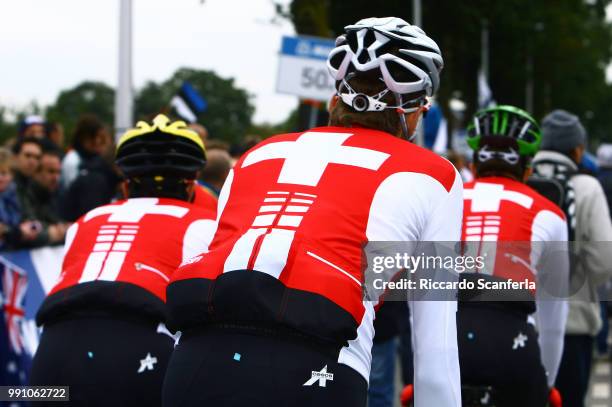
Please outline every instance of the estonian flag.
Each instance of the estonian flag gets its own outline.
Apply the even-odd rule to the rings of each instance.
[[[193,87],[189,82],[184,82],[179,91],[178,94],[173,97],[170,103],[172,107],[176,110],[176,112],[181,118],[190,123],[196,122],[198,114],[206,110],[207,104],[205,100]]]

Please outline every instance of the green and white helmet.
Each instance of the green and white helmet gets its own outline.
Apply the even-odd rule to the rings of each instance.
[[[490,137],[507,137],[516,140],[518,147],[518,155],[531,157],[535,155],[539,149],[542,137],[540,129],[536,121],[533,117],[523,110],[509,105],[500,105],[494,107],[482,110],[476,113],[472,122],[467,129],[467,143],[474,150],[478,150],[487,144],[487,139],[491,140]]]

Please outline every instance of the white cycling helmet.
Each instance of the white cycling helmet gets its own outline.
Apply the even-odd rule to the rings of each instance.
[[[439,87],[439,74],[444,64],[439,47],[422,29],[399,18],[388,17],[386,18],[367,18],[345,27],[345,33],[336,39],[336,46],[331,52],[327,61],[328,68],[337,85],[338,96],[347,104],[357,111],[380,111],[386,109],[397,109],[399,114],[417,110],[413,107],[406,108],[407,103],[411,105],[420,100],[424,102],[426,96],[433,96]],[[364,95],[353,90],[347,81],[352,77],[375,69],[379,70],[386,89],[375,95]],[[391,106],[381,100],[388,92],[392,92],[398,104]],[[407,132],[403,114],[400,114],[403,130]]]

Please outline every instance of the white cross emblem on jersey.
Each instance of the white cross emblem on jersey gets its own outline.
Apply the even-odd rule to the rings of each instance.
[[[491,183],[477,182],[473,189],[464,189],[464,200],[471,200],[471,213],[484,212],[498,212],[502,201],[511,201],[529,210],[533,203],[533,198],[516,191],[504,190],[504,185]]]
[[[262,161],[274,159],[285,159],[277,183],[282,183],[313,186],[317,185],[329,164],[338,164],[354,166],[373,170],[377,170],[391,154],[365,148],[341,145],[353,134],[341,133],[305,132],[295,141],[286,141],[267,144],[249,153],[242,164],[242,168]]]
[[[158,205],[159,198],[136,198],[131,199],[120,205],[110,205],[99,207],[88,212],[84,219],[85,223],[86,222],[98,216],[109,215],[108,222],[117,222],[136,223],[140,221],[142,217],[148,214],[166,215],[178,218],[182,218],[188,212],[188,208],[172,205]]]

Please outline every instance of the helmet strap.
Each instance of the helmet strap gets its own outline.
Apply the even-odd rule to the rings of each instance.
[[[415,135],[410,135],[409,133],[405,115],[405,111],[401,108],[397,107],[396,111],[399,116],[400,123],[402,131],[402,138],[408,141],[412,141]],[[402,106],[402,97],[399,93],[393,92],[393,97],[394,95],[397,105],[398,106]]]
[[[409,132],[406,117],[406,113],[414,113],[409,111],[407,112],[405,108],[397,107],[396,111],[399,116],[402,133],[402,138],[410,142],[414,142],[416,135],[416,128],[418,128],[418,125],[416,126],[414,131],[410,135]],[[402,95],[397,93],[393,92],[395,98],[398,106],[403,106],[404,103],[408,103],[419,100],[419,104],[415,112],[419,109],[425,106],[428,111],[429,107],[427,99],[423,97],[418,99],[414,99],[409,101],[404,102]]]

